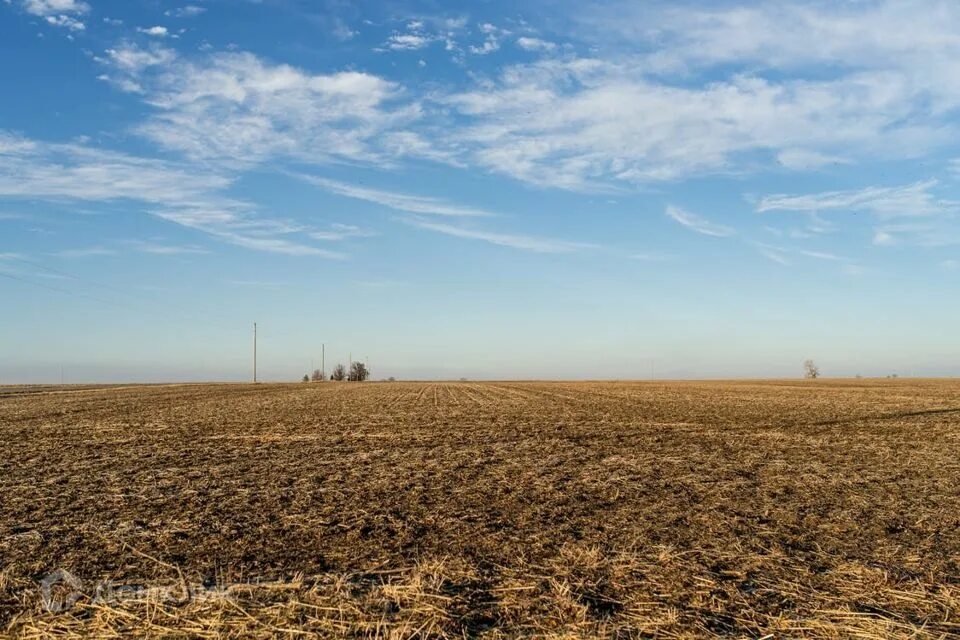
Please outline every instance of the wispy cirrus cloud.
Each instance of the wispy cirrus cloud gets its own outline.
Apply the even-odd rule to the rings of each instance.
[[[871,243],[878,247],[915,246],[922,247],[937,247],[954,246],[960,244],[960,233],[958,229],[956,215],[934,218],[925,218],[912,221],[886,222],[875,228]]]
[[[309,233],[310,237],[317,240],[336,242],[356,238],[372,237],[378,234],[370,230],[362,228],[358,226],[340,223],[332,223],[327,230],[313,231]]]
[[[883,218],[929,216],[955,212],[960,208],[960,203],[937,197],[932,191],[938,185],[938,181],[931,179],[902,186],[890,187],[872,186],[856,190],[834,191],[796,195],[769,195],[762,198],[757,205],[757,212],[786,211],[823,213],[832,211],[865,212]]]
[[[85,247],[60,250],[52,253],[54,256],[67,259],[110,256],[114,256],[119,253],[116,249],[98,245],[97,246]]]
[[[139,203],[142,210],[158,217],[211,235],[233,244],[253,249],[290,254],[340,258],[342,254],[315,247],[307,242],[310,229],[284,220],[262,215],[253,203],[224,195],[236,178],[210,170],[200,171],[195,166],[139,157],[78,144],[44,143],[0,132],[0,197],[38,199],[57,202],[103,202],[126,201]]]
[[[735,235],[736,231],[730,227],[712,222],[701,216],[671,205],[666,208],[665,212],[667,216],[683,226],[699,234],[717,237],[729,237]]]
[[[849,258],[825,251],[807,249],[803,248],[787,247],[758,242],[748,241],[749,245],[753,246],[762,256],[772,261],[785,266],[791,265],[794,259],[800,259],[804,258],[830,262],[840,263],[844,265],[852,265],[856,262]]]
[[[463,217],[473,217],[492,216],[497,214],[481,209],[452,203],[439,198],[407,194],[358,186],[334,180],[300,173],[293,173],[291,175],[330,192],[342,196],[374,203],[402,212],[440,216]]]
[[[405,223],[421,229],[427,230],[458,238],[476,240],[500,246],[537,253],[573,253],[597,248],[597,245],[519,234],[514,234],[494,232],[413,217],[400,219]]]
[[[191,255],[200,255],[211,253],[208,249],[195,245],[187,245],[173,244],[158,240],[123,240],[121,245],[133,251],[143,253],[162,256]]]

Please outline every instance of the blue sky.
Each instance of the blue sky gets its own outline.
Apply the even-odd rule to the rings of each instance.
[[[260,323],[260,377],[296,380],[327,348],[327,364],[367,357],[377,377],[525,378],[797,376],[803,359],[814,358],[826,375],[955,375],[959,373],[960,192],[960,4],[945,1],[747,2],[409,2],[0,0],[0,297],[3,301],[0,382],[66,381],[247,379],[252,321]]]

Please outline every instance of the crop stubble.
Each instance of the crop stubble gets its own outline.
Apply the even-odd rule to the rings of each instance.
[[[0,387],[0,630],[12,636],[83,635],[450,637],[476,636],[595,637],[947,637],[960,635],[960,385],[952,381],[858,381],[661,383],[397,383],[266,385],[172,385],[110,388]],[[52,613],[43,608],[38,581],[58,568],[84,580],[83,596],[67,611]],[[138,597],[97,598],[92,585],[102,581],[137,590]],[[157,588],[200,584],[199,597],[179,602]]]

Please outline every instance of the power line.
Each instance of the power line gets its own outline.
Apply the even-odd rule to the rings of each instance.
[[[68,289],[46,285],[7,273],[0,272],[0,275],[45,289],[86,298],[127,310],[154,316],[159,315],[178,321],[201,322],[208,326],[213,326],[210,322],[193,314],[184,308],[176,308],[177,314],[172,314],[162,308],[147,309],[132,306],[90,294]],[[13,260],[80,282],[89,284],[109,290],[140,303],[156,305],[152,300],[104,283],[86,278],[16,256],[6,256],[5,259]],[[217,328],[227,330],[227,326],[218,324]],[[230,326],[229,330],[237,330],[236,326]]]
[[[0,271],[0,276],[34,286],[52,291],[85,298],[127,310],[142,311],[142,310],[127,306],[108,299],[102,298],[85,293],[45,284],[40,283],[8,273]]]

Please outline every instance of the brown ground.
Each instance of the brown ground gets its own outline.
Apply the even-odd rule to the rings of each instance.
[[[108,388],[0,387],[0,634],[31,636],[54,634],[225,636],[538,637],[957,637],[960,633],[960,381],[857,381],[840,382],[608,383],[400,383],[265,385],[184,385]],[[58,568],[83,581],[76,604],[57,614],[45,610],[39,581]],[[62,583],[51,591],[55,606],[70,592]]]

